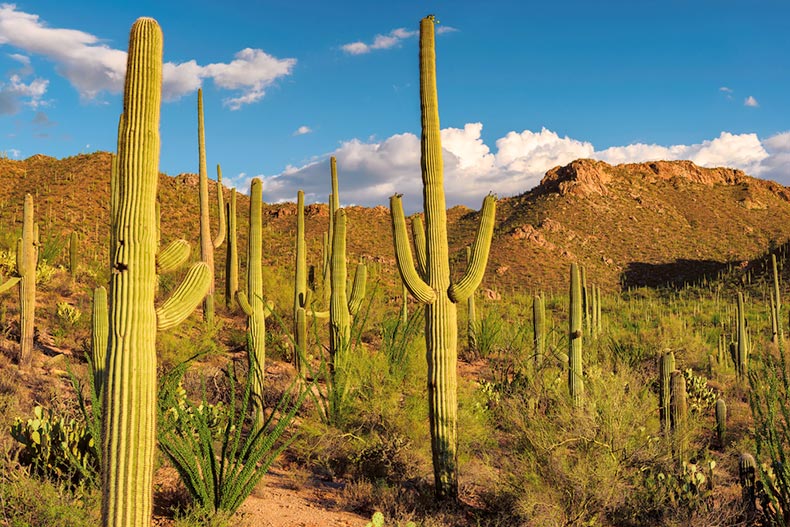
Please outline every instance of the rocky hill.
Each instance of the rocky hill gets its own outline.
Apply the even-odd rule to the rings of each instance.
[[[483,287],[502,292],[565,288],[568,265],[575,260],[587,267],[589,279],[611,290],[625,285],[652,285],[694,278],[733,262],[749,261],[772,245],[787,242],[790,222],[790,189],[776,183],[750,177],[741,171],[725,168],[701,168],[688,161],[657,162],[611,166],[603,162],[583,159],[549,170],[539,186],[518,196],[502,199],[498,205],[497,222],[488,271]],[[76,229],[83,239],[83,257],[100,268],[108,259],[110,155],[102,152],[57,160],[40,154],[22,161],[0,159],[0,249],[10,247],[21,227],[21,212],[24,194],[30,192],[36,199],[36,215],[43,240],[55,240]],[[352,257],[368,260],[385,288],[395,290],[396,280],[389,213],[386,207],[349,208],[349,251]],[[163,243],[180,236],[197,246],[198,220],[197,177],[188,174],[159,177]],[[295,224],[295,204],[265,204],[265,259],[275,270],[269,275],[272,281],[286,280],[292,267]],[[478,221],[477,212],[463,207],[449,209],[450,241],[455,273],[461,271],[465,244],[471,243]],[[309,263],[320,263],[322,233],[327,229],[328,213],[326,205],[316,204],[306,207]],[[239,195],[240,248],[245,247],[248,200]],[[224,245],[215,257],[220,263],[224,258]]]

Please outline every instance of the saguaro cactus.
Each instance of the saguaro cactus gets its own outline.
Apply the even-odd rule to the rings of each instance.
[[[757,464],[753,456],[748,453],[742,453],[739,459],[739,478],[742,489],[742,499],[744,506],[749,514],[753,514],[756,508],[756,494],[757,472]]]
[[[778,344],[780,339],[783,339],[781,307],[781,297],[779,283],[779,275],[777,267],[777,263],[775,254],[771,254],[772,270],[773,284],[772,323],[773,330],[772,341],[774,344]]]
[[[545,353],[545,311],[542,297],[537,293],[533,298],[533,314],[534,356],[535,354],[534,360],[536,365],[540,364]]]
[[[225,234],[224,208],[222,190],[222,178],[221,167],[217,165],[218,230],[216,238],[212,239],[210,232],[210,224],[208,180],[206,164],[205,141],[202,89],[198,89],[198,120],[199,176],[200,222],[200,232],[201,260],[207,264],[211,275],[211,284],[208,294],[204,300],[204,319],[209,324],[213,324],[214,312],[214,301],[213,297],[214,289],[214,250],[220,247],[224,240]]]
[[[576,263],[572,263],[570,273],[569,331],[568,372],[568,380],[569,392],[575,406],[580,406],[584,392],[582,361],[583,317],[583,289],[579,271],[579,267]]]
[[[660,392],[659,396],[660,402],[660,421],[663,432],[668,435],[670,428],[670,383],[672,371],[675,371],[675,360],[674,353],[670,351],[661,355],[659,362],[659,386]]]
[[[477,335],[478,327],[476,311],[476,307],[474,290],[467,300],[467,342],[469,350],[476,353],[478,349],[477,342]],[[466,249],[466,254],[467,266],[471,259],[471,247],[467,246]]]
[[[748,373],[749,347],[747,329],[745,316],[744,297],[742,292],[738,292],[736,315],[737,319],[736,332],[736,370],[738,377],[744,380],[748,377]]]
[[[102,285],[94,290],[92,309],[92,337],[91,358],[94,382],[94,387],[97,397],[101,396],[105,372],[109,333],[108,304],[107,291]]]
[[[672,372],[670,382],[670,420],[672,432],[674,436],[674,445],[675,457],[680,465],[685,461],[688,448],[687,425],[687,418],[688,412],[686,388],[686,380],[682,373],[676,370]]]
[[[112,272],[110,288],[111,302],[109,317],[110,337],[104,382],[102,502],[102,525],[106,527],[148,527],[152,509],[152,481],[156,440],[156,330],[181,321],[193,310],[209,289],[209,269],[201,262],[192,267],[185,281],[159,309],[155,309],[157,235],[156,230],[156,193],[158,180],[159,132],[162,68],[162,34],[155,20],[141,17],[131,28],[124,93],[123,112],[119,129],[118,169],[111,195],[112,240],[114,245],[110,248]]]
[[[305,371],[305,366],[302,359],[306,352],[306,331],[303,333],[299,331],[299,319],[298,312],[300,308],[304,310],[310,308],[307,304],[307,272],[304,215],[304,192],[300,189],[297,194],[297,225],[295,247],[294,304],[293,302],[294,316],[294,363],[299,373],[303,375]]]
[[[226,204],[226,209],[228,232],[228,241],[226,255],[226,284],[225,293],[226,307],[231,310],[234,306],[236,292],[238,291],[239,271],[238,253],[237,230],[236,195],[236,190],[231,188],[229,203]]]
[[[247,316],[247,334],[249,365],[249,375],[253,376],[251,387],[256,426],[260,426],[264,422],[263,405],[263,392],[265,357],[265,319],[268,313],[268,309],[263,299],[262,252],[262,181],[258,178],[253,178],[250,187],[250,204],[247,258],[247,292],[238,291],[236,296],[240,307]]]
[[[38,225],[34,223],[34,214],[33,197],[28,193],[24,200],[22,237],[17,242],[17,273],[20,277],[19,286],[20,312],[20,347],[19,364],[24,368],[28,368],[32,362],[35,319],[36,271],[38,256]]]
[[[430,430],[436,494],[438,499],[457,499],[456,445],[457,441],[457,384],[456,373],[457,351],[457,303],[466,300],[482,280],[488,257],[494,222],[496,199],[492,194],[485,198],[481,215],[481,223],[472,248],[471,259],[461,280],[451,284],[449,268],[446,209],[443,184],[443,167],[436,85],[435,58],[434,19],[430,15],[420,22],[420,89],[422,124],[421,157],[426,234],[424,269],[417,270],[412,258],[400,194],[393,196],[390,201],[397,265],[403,281],[414,298],[426,304],[425,315],[426,356],[428,364],[428,390]],[[418,247],[418,266],[422,267],[419,256],[423,248]]]
[[[722,399],[718,399],[715,406],[715,414],[717,438],[719,446],[723,448],[725,439],[727,423],[727,407],[725,401]]]

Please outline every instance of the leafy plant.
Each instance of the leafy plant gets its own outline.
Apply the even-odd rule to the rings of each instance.
[[[177,368],[165,379],[160,410],[161,425],[158,434],[160,448],[179,473],[186,487],[199,506],[213,513],[233,513],[238,509],[289,442],[278,444],[305,398],[307,390],[293,398],[296,383],[292,384],[259,428],[253,425],[252,400],[253,375],[247,376],[241,401],[237,401],[235,392],[236,374],[232,365],[227,373],[230,384],[230,398],[225,415],[219,416],[214,412],[204,410],[209,406],[205,393],[199,406],[179,396],[178,384],[185,370],[183,366]],[[226,422],[219,439],[215,440],[214,430],[218,421]]]

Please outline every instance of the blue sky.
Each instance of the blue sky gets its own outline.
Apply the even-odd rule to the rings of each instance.
[[[208,163],[221,163],[226,183],[246,189],[250,177],[263,176],[265,201],[293,199],[297,188],[305,188],[308,201],[325,200],[328,193],[328,155],[338,156],[342,202],[369,205],[384,204],[391,193],[403,192],[409,210],[420,206],[417,29],[419,19],[431,12],[440,20],[437,47],[439,101],[445,151],[448,203],[477,207],[489,189],[505,197],[536,186],[545,170],[583,156],[614,162],[688,158],[704,166],[731,166],[790,185],[790,3],[783,1],[502,2],[430,1],[368,2],[141,1],[129,2],[38,0],[0,6],[0,150],[13,158],[42,153],[58,157],[114,148],[129,27],[138,16],[154,16],[165,34],[166,86],[162,117],[162,171],[172,174],[197,170],[196,88],[204,87]]]

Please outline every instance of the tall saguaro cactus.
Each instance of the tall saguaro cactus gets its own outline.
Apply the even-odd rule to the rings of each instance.
[[[409,291],[417,300],[426,304],[425,319],[426,356],[428,364],[428,389],[430,430],[436,495],[438,499],[457,499],[457,379],[456,375],[457,351],[457,303],[465,301],[482,280],[488,257],[494,222],[496,199],[491,194],[483,202],[480,226],[472,248],[471,258],[462,279],[455,283],[450,282],[446,208],[443,183],[443,167],[436,83],[434,21],[430,15],[420,21],[420,90],[422,125],[421,159],[426,235],[424,268],[416,269],[408,239],[402,203],[400,195],[393,196],[390,201],[397,265],[403,281]],[[418,255],[423,248],[417,247]]]
[[[20,312],[20,349],[19,362],[22,367],[26,368],[30,366],[32,360],[35,319],[36,271],[38,256],[38,225],[34,223],[34,214],[33,197],[29,193],[25,197],[23,212],[23,228],[22,237],[17,242],[17,273],[20,277],[19,286]]]
[[[200,232],[201,260],[207,264],[212,277],[209,292],[204,301],[204,319],[209,324],[213,324],[214,314],[214,250],[220,247],[224,240],[225,234],[224,208],[222,190],[222,178],[221,167],[217,165],[218,228],[217,238],[211,239],[210,228],[208,179],[206,164],[205,141],[202,89],[198,89],[198,120],[199,176],[200,222]]]
[[[744,297],[743,292],[738,292],[736,311],[737,324],[736,325],[736,358],[735,363],[737,376],[742,380],[746,380],[748,375],[749,350],[749,346],[745,314]]]
[[[240,307],[247,316],[247,334],[249,365],[249,375],[253,376],[251,387],[255,417],[256,427],[261,425],[264,419],[263,410],[263,392],[265,357],[265,320],[267,313],[267,307],[263,299],[262,250],[262,181],[258,178],[253,178],[250,187],[250,204],[247,261],[247,292],[238,291],[236,296]]]
[[[239,273],[237,230],[236,195],[235,188],[231,190],[229,203],[226,204],[226,208],[228,235],[226,257],[226,269],[225,276],[226,282],[225,299],[227,308],[232,309],[234,305],[236,292],[238,291]]]
[[[569,392],[575,406],[580,406],[584,392],[582,362],[583,304],[583,283],[579,271],[579,267],[576,263],[572,263],[570,273],[569,333],[568,374]]]
[[[675,368],[675,359],[673,351],[668,351],[660,356],[659,361],[659,391],[660,389],[659,400],[660,422],[665,435],[669,434],[671,418],[670,415],[670,407],[671,399],[670,395],[671,383],[671,375]]]
[[[119,127],[117,175],[112,186],[111,207],[112,231],[109,327],[109,341],[103,392],[104,408],[103,422],[102,523],[103,527],[147,527],[150,523],[152,508],[152,481],[156,440],[156,331],[179,323],[194,309],[207,292],[209,285],[208,268],[202,261],[192,267],[184,281],[160,308],[155,308],[157,240],[156,229],[156,200],[159,152],[159,122],[162,76],[162,34],[156,20],[140,17],[131,28],[121,123]]]
[[[306,355],[306,332],[299,331],[299,316],[298,312],[300,308],[304,310],[310,308],[307,304],[307,275],[304,208],[304,192],[300,189],[297,194],[297,224],[295,248],[294,305],[294,363],[299,373],[304,375],[305,367],[302,360]]]

